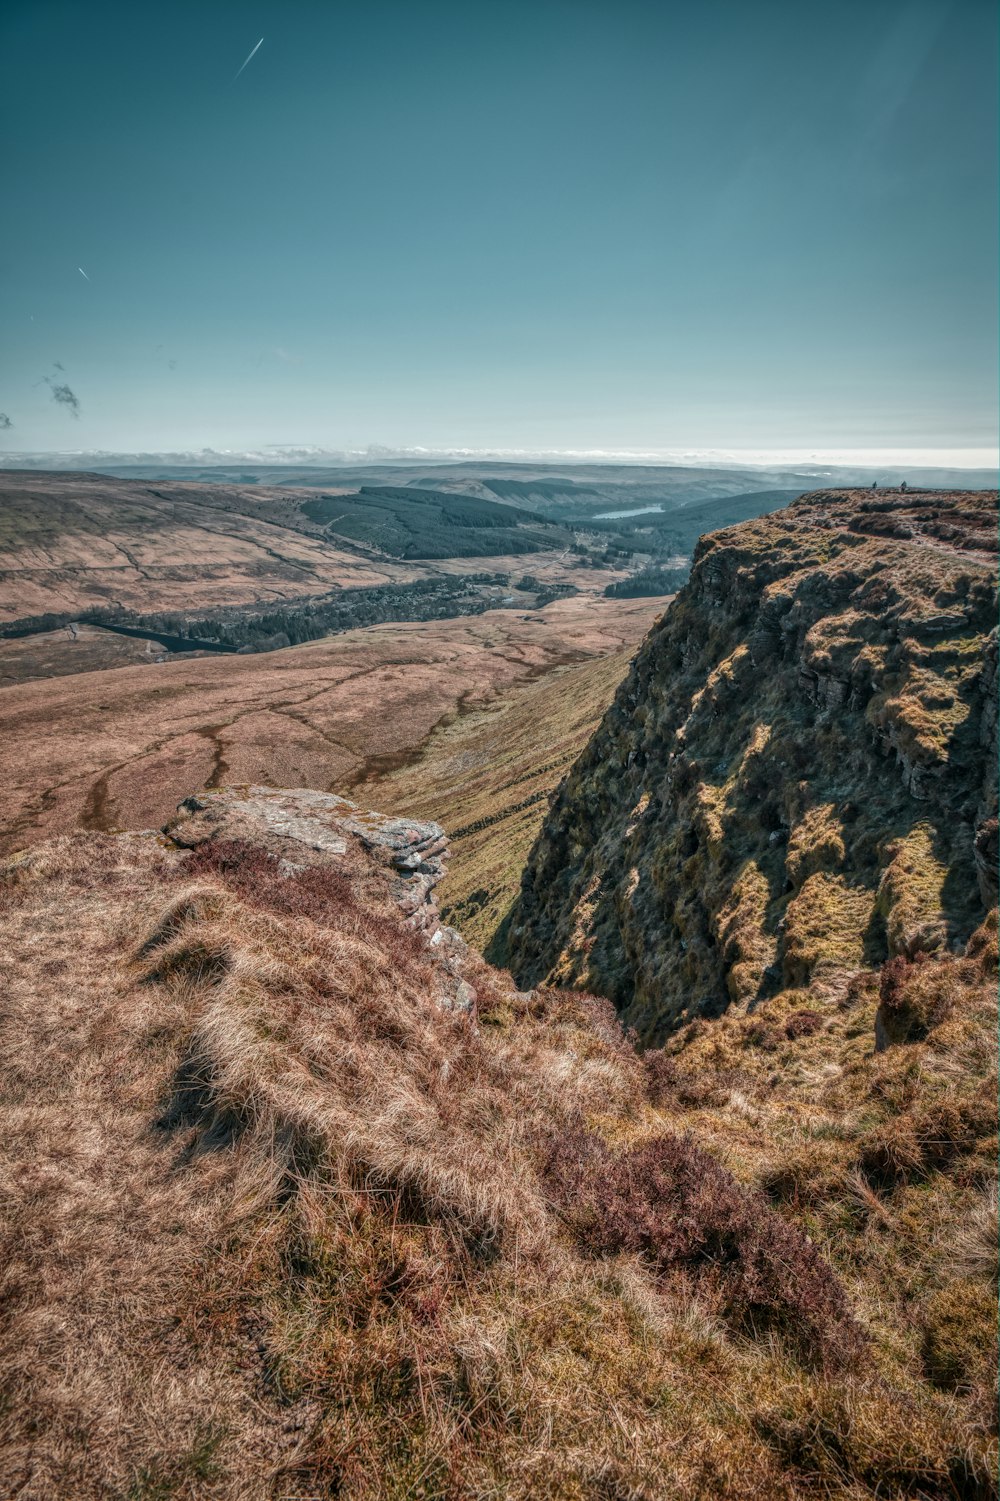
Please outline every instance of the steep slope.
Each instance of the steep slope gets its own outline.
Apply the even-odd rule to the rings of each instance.
[[[406,763],[384,772],[377,766],[356,785],[378,807],[445,823],[454,859],[441,892],[443,914],[468,941],[482,948],[508,912],[516,896],[524,863],[545,815],[550,795],[587,743],[612,698],[635,649],[634,643],[608,656],[556,668],[512,688],[480,707],[467,706],[463,712],[439,725]]]
[[[860,991],[821,1035],[790,1015],[768,1052],[729,1030],[716,1034],[732,1055],[724,1078],[708,1031],[677,1057],[635,1054],[606,1004],[571,992],[519,992],[438,924],[434,896],[447,851],[440,827],[381,817],[321,793],[242,788],[188,798],[166,833],[64,837],[12,860],[0,871],[0,945],[9,957],[0,1011],[3,1324],[0,1334],[0,1492],[29,1501],[58,1497],[251,1501],[280,1498],[618,1498],[723,1501],[992,1496],[996,1456],[989,1429],[995,1245],[988,1192],[990,1028],[995,1025],[996,925],[979,933],[967,952],[895,972],[883,1001],[893,1041],[871,1064],[872,995]],[[864,1144],[817,1131],[833,1106],[808,1060],[845,1047],[852,1067],[838,1083]],[[787,1172],[794,1129],[828,1156]],[[858,1165],[852,1199],[831,1192],[839,1154]],[[770,1129],[786,1177],[761,1168]],[[913,1108],[915,1069],[938,1115]],[[778,1057],[789,1085],[784,1100],[773,1076]]]
[[[785,990],[812,985],[835,995],[862,965],[964,943],[996,895],[996,499],[995,494],[816,492],[779,513],[703,538],[690,582],[646,640],[595,737],[561,788],[529,859],[518,904],[496,944],[523,983],[580,984],[612,998],[625,1020],[647,1039],[661,1039],[689,1017],[717,1015],[733,1004],[748,1009]]]

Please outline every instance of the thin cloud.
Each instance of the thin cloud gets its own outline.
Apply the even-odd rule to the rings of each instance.
[[[49,387],[54,401],[68,409],[73,417],[79,419],[80,403],[76,395],[68,384],[54,381],[49,377],[45,377],[45,382]],[[60,370],[63,368],[57,365]]]
[[[263,42],[264,38],[262,36],[258,42],[249,54],[234,77],[233,82],[237,80],[259,49]]]

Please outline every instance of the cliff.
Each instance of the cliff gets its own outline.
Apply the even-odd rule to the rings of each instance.
[[[191,794],[163,830],[55,838],[0,864],[0,1269],[0,1495],[85,1501],[306,1501],[310,1498],[715,1501],[882,1498],[989,1501],[996,1495],[997,988],[994,584],[992,498],[827,495],[705,540],[690,585],[647,639],[602,726],[557,795],[530,859],[510,942],[519,984],[441,923],[436,898],[449,843],[438,823],[375,813],[332,793],[241,785]],[[610,1001],[558,983],[599,986],[657,1047],[638,1052]]]
[[[839,491],[811,493],[783,511],[702,538],[689,584],[650,633],[600,727],[556,795],[527,864],[517,905],[495,945],[523,984],[579,985],[612,998],[623,1019],[649,1042],[665,1038],[686,1020],[752,1008],[794,989],[836,998],[856,971],[895,957],[960,949],[996,898],[996,494]]]

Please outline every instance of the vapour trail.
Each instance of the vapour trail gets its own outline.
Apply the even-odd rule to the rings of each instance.
[[[235,76],[233,81],[235,82],[244,70],[253,57],[259,49],[264,39],[262,36],[243,63]]]
[[[77,266],[80,273],[86,280],[90,281],[90,279],[86,272],[82,269],[84,268]]]

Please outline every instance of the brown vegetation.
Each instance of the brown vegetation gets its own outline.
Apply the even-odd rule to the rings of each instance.
[[[187,659],[11,686],[0,691],[0,711],[9,770],[0,824],[0,849],[11,850],[81,826],[97,830],[161,825],[191,790],[230,781],[348,791],[352,784],[417,759],[435,728],[481,706],[501,707],[512,690],[563,664],[605,656],[637,643],[661,607],[658,601],[604,601],[589,597],[561,601],[540,612],[495,611],[480,617],[371,627],[265,656]],[[583,742],[613,692],[614,676],[589,693],[573,749]],[[443,790],[430,815],[453,827],[454,792]],[[562,771],[561,761],[532,784],[547,793]],[[553,761],[537,740],[532,744],[536,765]],[[419,788],[409,787],[406,807],[419,803]],[[384,805],[403,809],[403,800],[389,797]]]
[[[90,834],[39,846],[5,868],[0,939],[9,955],[2,1025],[5,1332],[0,1490],[20,1497],[249,1498],[699,1497],[989,1497],[995,1460],[987,1414],[990,1368],[983,1295],[991,1273],[989,1176],[973,1106],[992,1060],[992,940],[986,932],[966,958],[936,958],[957,974],[954,1008],[923,1039],[873,1055],[875,989],[866,982],[803,1028],[804,1001],[777,1004],[774,1053],[743,1045],[753,1017],[697,1024],[665,1053],[639,1058],[606,1003],[572,992],[522,992],[467,950],[460,962],[477,995],[478,1017],[440,1005],[449,981],[441,951],[402,922],[379,863],[359,856],[284,868],[270,848],[222,837],[189,853],[156,836]],[[909,1113],[917,1141],[937,1140],[950,1102],[962,1124],[956,1150],[926,1160],[920,1179],[873,1185],[858,1171],[868,1134]],[[771,1169],[821,1148],[803,1195],[780,1187]]]

